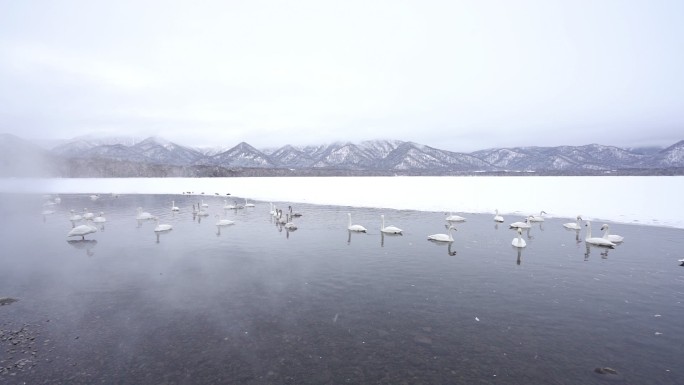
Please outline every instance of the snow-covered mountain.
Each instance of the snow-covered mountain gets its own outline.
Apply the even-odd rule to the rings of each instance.
[[[111,143],[115,139],[109,138],[100,141],[91,137],[80,137],[56,147],[50,152],[42,150],[19,138],[5,134],[0,137],[0,148],[24,148],[31,145],[31,150],[20,150],[29,153],[41,153],[40,158],[55,156],[61,159],[91,159],[112,160],[164,166],[191,167],[220,167],[228,169],[296,169],[383,172],[410,172],[425,173],[534,171],[572,173],[595,172],[623,169],[657,169],[684,168],[684,141],[652,153],[596,144],[580,146],[496,148],[466,153],[447,151],[420,144],[395,140],[376,140],[357,143],[343,142],[301,147],[286,145],[276,149],[260,150],[244,142],[231,147],[216,147],[213,152],[180,145],[158,137],[152,137],[141,140],[121,137],[122,143]]]

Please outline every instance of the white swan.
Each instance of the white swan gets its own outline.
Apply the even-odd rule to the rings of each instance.
[[[137,214],[136,219],[139,220],[148,220],[155,219],[155,217],[151,214],[148,212],[143,212],[143,211],[142,207],[138,207],[137,210]]]
[[[93,222],[96,223],[104,223],[106,222],[106,218],[104,216],[104,212],[100,212],[98,217],[93,218]]]
[[[82,218],[88,220],[92,219],[94,218],[94,214],[92,212],[88,212],[87,208],[84,208],[83,210],[84,212]]]
[[[515,222],[510,224],[509,227],[512,228],[523,228],[528,229],[526,228],[531,228],[531,223],[530,225],[531,220],[531,216],[529,217],[527,217],[525,222]]]
[[[586,232],[585,242],[591,244],[599,246],[603,246],[612,248],[616,245],[615,244],[607,239],[598,237],[592,237],[591,230],[591,222],[587,221],[585,225],[587,228],[587,234]]]
[[[457,231],[456,227],[450,226],[448,228],[448,234],[443,234],[443,233],[428,235],[427,239],[429,240],[443,242],[452,242],[455,240],[454,239],[451,232],[453,230]]]
[[[568,229],[575,230],[581,230],[581,226],[580,223],[582,220],[581,216],[578,215],[576,218],[576,222],[572,222],[563,224],[564,227]]]
[[[156,226],[154,230],[156,232],[163,232],[172,230],[172,225],[168,224],[159,224],[159,219],[157,218],[155,218]]]
[[[287,214],[286,215],[286,222],[284,225],[285,229],[291,231],[297,230],[298,227],[297,227],[292,221],[291,215]]]
[[[85,240],[85,235],[97,232],[97,228],[94,226],[87,224],[83,225],[80,225],[75,227],[68,232],[67,237],[80,236],[82,237],[82,240]]]
[[[381,230],[379,230],[383,233],[392,234],[402,234],[403,230],[394,226],[385,226],[385,224],[384,215],[381,215],[382,224],[381,226]]]
[[[619,236],[621,235],[610,234],[609,226],[608,224],[604,224],[601,228],[604,232],[602,237],[614,243],[618,243],[623,242],[624,238],[625,237]]]
[[[216,226],[227,226],[235,224],[235,222],[231,220],[225,219],[220,219],[220,217],[217,213],[215,216],[217,219]]]
[[[530,215],[530,221],[533,222],[543,222],[544,220],[545,219],[541,216],[544,214],[546,214],[546,212],[542,210],[539,215],[540,216]]]
[[[364,226],[355,224],[353,226],[352,224],[351,213],[348,213],[348,229],[349,231],[362,232],[367,232],[367,230]]]
[[[207,208],[210,206],[202,201],[204,200],[201,200],[201,207],[203,208]]]
[[[493,219],[495,222],[499,222],[500,223],[504,222],[504,218],[500,215],[499,214],[498,209],[495,209],[495,215]]]
[[[512,240],[512,246],[520,248],[522,248],[526,247],[526,242],[523,238],[522,240],[522,229],[520,228],[517,229],[518,236]]]
[[[77,214],[76,214],[74,210],[70,210],[71,215],[69,218],[70,221],[74,222],[79,221],[83,219],[81,215]]]
[[[270,206],[270,210],[269,214],[273,216],[277,215],[276,214],[275,209],[275,205],[271,202],[269,202]]]
[[[222,207],[226,210],[230,209],[234,209],[237,208],[233,205],[228,204],[227,200],[224,200],[224,207]]]
[[[455,215],[450,212],[450,215],[446,217],[446,221],[451,222],[463,222],[467,219],[463,217],[458,215]]]
[[[248,203],[247,199],[245,197],[245,202],[244,207],[254,207],[256,206],[252,203]]]
[[[172,201],[172,205],[171,210],[174,211],[179,211],[179,207],[175,206],[175,201]]]

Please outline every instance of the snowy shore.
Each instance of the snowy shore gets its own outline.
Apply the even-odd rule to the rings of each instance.
[[[213,196],[218,193],[224,200],[226,194],[251,200],[335,205],[465,213],[493,213],[495,209],[513,219],[528,214],[537,214],[543,209],[549,216],[573,218],[579,214],[585,219],[684,228],[684,205],[681,198],[684,191],[684,177],[547,177],[531,176],[509,177],[326,177],[240,178],[106,178],[0,179],[0,193],[79,194],[182,194],[188,192]]]

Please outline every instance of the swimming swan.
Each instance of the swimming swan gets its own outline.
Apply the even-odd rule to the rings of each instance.
[[[93,218],[93,222],[95,223],[99,223],[101,224],[106,222],[106,218],[104,216],[104,212],[100,212],[98,217]]]
[[[82,217],[84,219],[89,220],[94,218],[94,214],[92,212],[88,212],[87,208],[84,208],[83,211],[84,213]]]
[[[380,232],[384,233],[393,234],[402,234],[403,230],[394,226],[385,226],[385,224],[384,215],[381,215],[382,223]]]
[[[204,208],[208,208],[209,206],[208,204],[203,202],[203,200],[201,200],[201,207]]]
[[[495,222],[500,222],[498,223],[504,222],[504,218],[503,217],[499,215],[498,209],[496,209],[494,218],[493,218]]]
[[[531,220],[531,216],[530,216],[528,217],[527,217],[525,222],[515,222],[509,225],[510,228],[524,228],[526,229],[531,228],[531,223],[530,225]]]
[[[367,232],[367,230],[364,226],[360,225],[352,225],[351,213],[348,213],[348,229],[349,231],[362,232]]]
[[[220,219],[220,217],[217,213],[215,216],[217,219],[216,226],[227,226],[235,224],[235,222],[231,220],[225,219]]]
[[[76,214],[74,210],[70,210],[71,215],[69,218],[70,221],[74,222],[82,220],[82,216],[78,214]]]
[[[291,231],[297,230],[297,226],[290,220],[292,220],[291,215],[287,214],[286,215],[286,222],[284,225],[285,229]]]
[[[546,214],[546,212],[542,210],[539,215],[540,216],[531,215],[530,217],[530,221],[533,222],[543,222],[544,220],[545,219],[541,216],[544,214]]]
[[[578,215],[576,218],[576,222],[572,222],[563,224],[564,227],[568,229],[575,230],[581,230],[581,226],[580,223],[582,220],[581,216]]]
[[[75,227],[68,232],[67,237],[80,236],[82,237],[82,240],[85,240],[84,236],[88,234],[94,233],[98,231],[96,227],[91,225],[86,224],[84,225],[80,225]]]
[[[172,230],[172,225],[168,224],[159,224],[159,219],[157,218],[155,218],[156,224],[156,226],[154,230],[156,232],[163,232]]]
[[[451,232],[453,230],[457,231],[456,227],[450,226],[448,228],[448,234],[442,234],[444,233],[428,235],[427,239],[429,240],[443,242],[452,242],[455,240],[454,239]]]
[[[618,243],[623,242],[624,238],[625,237],[619,236],[621,235],[610,234],[609,226],[608,224],[604,224],[601,228],[604,232],[602,237],[614,243]]]
[[[458,215],[455,215],[450,212],[450,215],[446,217],[446,221],[451,222],[463,222],[467,219],[463,217]]]
[[[179,211],[179,207],[175,206],[175,201],[172,201],[172,205],[171,210],[174,211]]]
[[[615,244],[607,239],[602,238],[598,237],[592,237],[591,232],[591,222],[587,221],[585,225],[587,227],[587,231],[585,241],[587,243],[599,246],[603,246],[607,247],[614,248]]]
[[[512,240],[512,246],[520,248],[522,248],[526,247],[526,242],[523,238],[522,240],[522,229],[520,228],[517,229],[518,236]]]
[[[137,210],[137,214],[136,219],[139,220],[148,220],[155,219],[155,217],[151,214],[148,212],[143,212],[143,211],[142,207],[138,207]]]
[[[244,207],[254,207],[256,206],[252,203],[248,203],[246,198],[245,197],[245,202]]]

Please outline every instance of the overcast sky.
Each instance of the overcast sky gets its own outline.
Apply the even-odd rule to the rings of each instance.
[[[0,0],[0,131],[31,139],[69,138],[89,134],[144,137],[158,135],[181,144],[196,146],[231,146],[243,140],[257,147],[385,139],[411,141],[453,151],[470,151],[491,147],[601,143],[621,146],[668,145],[684,138],[684,0],[452,1],[227,1],[64,1]]]

